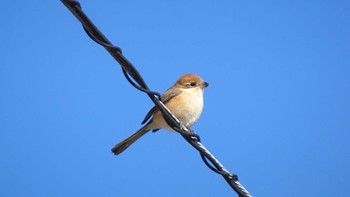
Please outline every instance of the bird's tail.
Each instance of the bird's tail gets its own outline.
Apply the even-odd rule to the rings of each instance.
[[[116,155],[120,154],[121,153],[137,140],[149,131],[147,128],[148,125],[146,125],[133,134],[116,145],[112,148],[112,152]]]

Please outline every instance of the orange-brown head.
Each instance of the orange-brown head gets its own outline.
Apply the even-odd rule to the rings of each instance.
[[[204,82],[202,78],[195,74],[186,74],[182,76],[176,81],[175,86],[177,87],[186,89],[191,88],[199,88],[203,89],[207,87],[208,87],[209,83],[205,82]]]

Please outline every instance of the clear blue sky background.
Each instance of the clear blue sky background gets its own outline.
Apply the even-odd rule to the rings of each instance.
[[[172,85],[179,76],[185,73],[197,73],[211,84],[205,93],[205,108],[201,118],[193,128],[201,135],[203,143],[231,172],[238,174],[241,182],[254,196],[347,196],[350,192],[350,2],[345,0],[325,1],[241,1],[117,1],[113,0],[91,1],[82,2],[83,10],[111,41],[122,48],[125,55],[138,69],[151,89],[162,92]],[[87,37],[78,22],[60,1],[0,1],[1,12],[0,51],[0,196],[7,197],[28,196],[32,197],[45,196],[55,197],[70,196],[236,196],[224,179],[206,168],[195,150],[177,134],[162,131],[148,134],[120,156],[115,156],[109,151],[115,144],[138,129],[144,116],[153,105],[149,98],[135,89],[125,80],[118,65],[105,50]]]

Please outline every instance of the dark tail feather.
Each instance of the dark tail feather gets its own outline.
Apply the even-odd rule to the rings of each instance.
[[[133,134],[116,145],[112,148],[112,152],[116,155],[120,154],[121,153],[137,140],[149,131],[146,127],[148,126],[146,125],[139,130]]]

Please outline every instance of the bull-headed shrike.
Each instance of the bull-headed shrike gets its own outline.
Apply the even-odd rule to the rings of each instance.
[[[183,125],[189,128],[198,120],[202,112],[203,106],[203,98],[204,88],[208,87],[208,83],[203,81],[198,75],[192,74],[185,74],[178,79],[175,84],[163,93],[160,99],[176,118],[180,120]],[[148,113],[145,118],[144,122],[153,115],[153,118],[149,122],[136,132],[113,147],[112,151],[116,156],[122,152],[126,149],[133,143],[145,134],[151,130],[156,131],[162,129],[173,131],[173,129],[168,125],[164,119],[160,110],[155,106]]]

